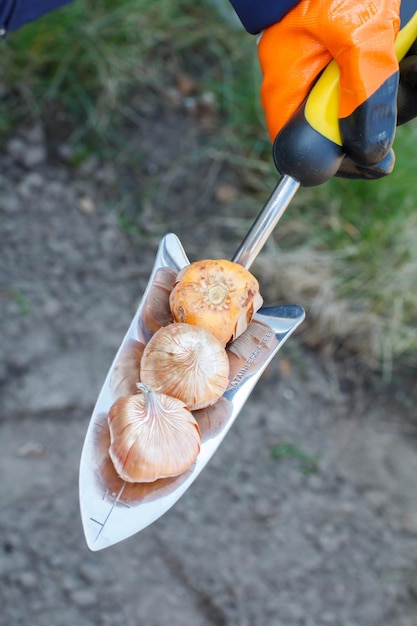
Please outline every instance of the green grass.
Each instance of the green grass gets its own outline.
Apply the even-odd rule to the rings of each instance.
[[[106,137],[119,116],[128,113],[127,95],[131,89],[141,87],[161,91],[168,87],[179,68],[198,76],[216,95],[225,114],[244,130],[244,122],[256,107],[253,81],[248,86],[247,71],[242,71],[250,50],[254,48],[254,41],[239,30],[226,26],[210,3],[196,3],[190,0],[113,0],[86,0],[73,3],[38,20],[11,34],[2,46],[0,69],[4,88],[13,90],[15,97],[4,100],[0,110],[3,128],[7,129],[17,121],[14,114],[39,116],[47,104],[57,101],[68,110],[83,131],[102,138]],[[219,36],[219,26],[224,29],[225,37]],[[18,107],[10,107],[10,99]]]
[[[308,454],[295,444],[286,442],[274,445],[270,450],[272,458],[277,461],[282,461],[286,459],[292,459],[297,461],[300,472],[305,475],[309,475],[318,471],[319,467],[319,461],[317,457]]]
[[[81,161],[95,150],[105,157],[108,145],[117,140],[119,124],[131,116],[129,93],[140,88],[141,94],[162,92],[173,83],[178,72],[185,71],[198,78],[201,88],[213,92],[223,115],[215,146],[224,160],[240,168],[247,187],[256,196],[255,203],[266,197],[278,178],[273,166],[258,94],[260,81],[255,39],[223,17],[224,5],[214,0],[197,3],[193,0],[79,0],[13,33],[1,44],[0,67],[0,132],[6,133],[22,120],[41,118],[50,107],[57,105],[71,117],[75,160]],[[399,130],[395,145],[398,158],[394,173],[381,181],[365,182],[334,179],[318,188],[299,191],[276,236],[278,254],[291,254],[291,263],[298,264],[310,250],[330,264],[326,299],[321,306],[317,294],[323,286],[318,285],[312,302],[307,298],[305,303],[317,345],[322,339],[349,342],[356,334],[355,325],[347,321],[348,316],[356,318],[366,337],[364,351],[373,363],[389,369],[396,359],[417,364],[417,231],[415,157],[417,141],[417,123],[413,122]],[[292,293],[296,293],[298,281],[291,281]],[[355,340],[353,349],[361,351],[360,341]]]
[[[362,181],[332,180],[319,192],[321,201],[326,198],[320,217],[322,221],[322,245],[333,252],[333,266],[337,297],[348,302],[350,311],[361,314],[362,319],[366,317],[373,343],[372,347],[368,347],[372,359],[382,363],[387,371],[391,369],[393,361],[400,357],[416,363],[417,337],[417,214],[415,164],[415,147],[417,143],[417,127],[415,123],[398,130],[395,148],[398,155],[395,170],[391,175],[378,181]]]

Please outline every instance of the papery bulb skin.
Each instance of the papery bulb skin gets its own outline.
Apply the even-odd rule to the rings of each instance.
[[[220,342],[207,330],[198,326],[182,323],[174,323],[158,330],[145,347],[141,362],[140,378],[142,382],[146,383],[157,391],[180,399],[192,410],[198,409],[212,405],[224,394],[229,382],[229,363],[226,351]]]
[[[147,385],[138,383],[138,394],[118,398],[109,411],[108,420],[110,435],[110,443],[109,454],[118,475],[127,482],[152,482],[156,480],[182,474],[195,462],[200,450],[200,431],[197,423],[190,410],[180,400],[156,392]]]
[[[110,383],[111,388],[116,398],[120,396],[126,396],[134,394],[137,391],[136,384],[139,379],[140,366],[140,362],[145,345],[133,339],[128,341],[122,350],[112,372]]]
[[[259,290],[259,283],[253,275],[239,264],[226,260],[202,260],[190,264],[179,272],[174,287],[171,292],[169,301],[172,314],[175,322],[182,322],[204,327],[212,333],[224,346],[229,342],[244,332],[256,311],[261,307],[263,302]]]
[[[152,284],[148,294],[143,304],[142,312],[139,322],[139,332],[144,338],[146,343],[155,332],[161,327],[173,322],[172,314],[170,310],[169,299],[176,277],[176,272],[170,268],[159,268],[156,273]]]

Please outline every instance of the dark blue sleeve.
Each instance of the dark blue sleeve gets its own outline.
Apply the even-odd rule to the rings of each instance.
[[[69,3],[72,0],[0,0],[0,35],[4,35],[9,32],[17,29],[27,22],[35,20],[45,13]]]
[[[252,34],[257,34],[265,28],[277,22],[293,7],[298,4],[299,0],[230,0],[230,1],[240,20],[247,31]]]

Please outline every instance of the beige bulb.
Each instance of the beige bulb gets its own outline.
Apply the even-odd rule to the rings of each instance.
[[[220,342],[208,331],[201,327],[183,323],[174,323],[159,329],[147,344],[144,350],[140,366],[140,380],[158,391],[180,399],[192,410],[203,408],[213,404],[224,394],[229,382],[229,363],[226,351]]]
[[[156,392],[147,385],[138,382],[138,394],[121,397],[113,404],[109,412],[108,419],[110,434],[110,443],[109,454],[118,475],[124,480],[130,482],[149,482],[183,473],[193,464],[200,451],[200,431],[197,423],[189,409],[180,400]]]

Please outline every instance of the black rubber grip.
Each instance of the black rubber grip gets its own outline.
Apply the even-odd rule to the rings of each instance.
[[[278,135],[273,143],[273,155],[275,166],[282,175],[289,175],[296,180],[303,186],[308,187],[320,185],[335,175],[339,168],[344,157],[343,148],[318,132],[309,124],[304,115],[305,102]]]

